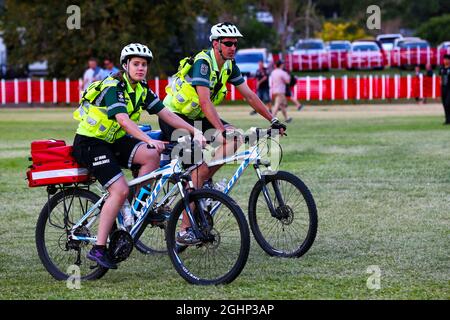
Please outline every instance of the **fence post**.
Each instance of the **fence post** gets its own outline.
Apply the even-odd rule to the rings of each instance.
[[[56,104],[57,102],[57,82],[56,78],[53,78],[53,103]]]
[[[357,77],[357,81],[356,85],[357,83],[356,94],[357,92],[356,99],[359,100],[360,100],[360,76],[358,73]]]
[[[83,83],[83,81],[80,77],[79,80],[79,99],[80,101],[83,93],[82,87]]]
[[[67,77],[65,81],[66,95],[66,103],[69,104],[70,104],[70,81]]]
[[[369,100],[373,100],[373,77],[371,74],[369,77]]]
[[[44,104],[44,79],[42,78],[40,78],[40,103],[43,104]]]
[[[289,68],[292,72],[293,70],[293,54],[290,54],[288,55],[289,59]]]
[[[17,104],[18,104],[19,97],[18,96],[18,80],[19,79],[15,78],[13,84],[14,82],[14,103]]]
[[[431,64],[430,57],[430,47],[427,47],[427,65],[430,64]]]
[[[334,75],[332,76],[331,77],[331,100],[333,100],[334,102],[335,98],[335,79]]]
[[[347,100],[348,100],[348,79],[346,74],[344,77],[344,99]]]
[[[385,100],[385,84],[386,78],[384,74],[382,76],[382,100]]]
[[[2,99],[2,103],[3,105],[6,104],[6,92],[5,79],[2,79],[1,81],[1,85]]]
[[[159,97],[160,93],[160,87],[159,78],[157,75],[155,78],[155,92],[158,97]]]
[[[30,104],[32,103],[32,99],[31,92],[32,94],[31,87],[31,78],[27,78],[27,103]]]
[[[307,76],[306,79],[306,87],[307,101],[310,101],[310,76]]]
[[[319,76],[319,101],[322,101],[323,99],[323,85],[322,80],[323,80],[322,76]]]

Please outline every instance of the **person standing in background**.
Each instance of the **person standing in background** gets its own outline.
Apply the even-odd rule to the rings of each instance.
[[[111,75],[115,74],[120,71],[119,70],[114,64],[111,58],[107,57],[106,59],[105,57],[103,64],[104,64],[104,68],[102,71],[102,73],[101,78],[103,79]]]
[[[287,107],[286,92],[286,88],[290,81],[290,77],[288,73],[283,70],[284,62],[282,61],[277,61],[275,65],[275,69],[271,72],[271,81],[270,85],[272,92],[272,97],[274,101],[273,115],[275,118],[280,108],[287,124],[292,121],[292,117],[288,117],[286,107]]]
[[[445,116],[445,120],[444,125],[449,125],[450,123],[450,54],[445,54],[447,55],[444,55],[443,65],[440,69],[439,73],[441,77],[441,96],[444,109]]]
[[[97,61],[95,58],[91,57],[88,61],[88,69],[84,72],[83,79],[83,84],[81,90],[83,91],[87,89],[91,83],[98,80],[102,80],[102,69],[98,66]]]
[[[257,70],[255,75],[257,82],[256,86],[257,90],[257,95],[266,106],[270,112],[272,108],[270,96],[269,79],[269,73],[266,67],[264,67],[264,63],[261,59],[258,63],[258,70]],[[255,115],[257,111],[253,110],[250,113],[250,115]]]
[[[290,81],[288,85],[286,85],[286,98],[287,100],[291,100],[294,104],[298,112],[299,111],[303,108],[303,106],[297,99],[292,91],[297,82],[297,80],[294,74],[293,73],[289,73],[290,79]]]

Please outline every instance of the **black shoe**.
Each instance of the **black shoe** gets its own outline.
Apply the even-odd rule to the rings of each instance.
[[[248,114],[252,115],[256,115],[257,112],[254,110],[253,110]]]
[[[294,118],[290,117],[284,121],[287,123],[290,123],[293,119]]]
[[[301,104],[297,107],[297,111],[301,111],[302,110],[304,106]]]
[[[87,257],[88,259],[98,263],[101,266],[105,268],[112,269],[117,269],[117,265],[110,259],[105,249],[99,249],[94,247],[88,252]]]

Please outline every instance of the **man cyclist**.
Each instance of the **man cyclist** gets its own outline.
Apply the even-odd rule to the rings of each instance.
[[[236,26],[230,23],[225,22],[214,25],[211,29],[210,41],[212,42],[212,48],[200,52],[193,57],[181,60],[179,69],[172,83],[166,89],[167,95],[163,102],[163,104],[187,122],[193,126],[197,120],[201,125],[201,131],[205,132],[215,128],[216,134],[210,141],[214,139],[222,145],[216,150],[216,154],[223,154],[228,156],[234,153],[237,146],[230,143],[225,143],[227,135],[235,129],[232,125],[221,119],[215,107],[224,99],[227,93],[226,83],[233,84],[254,110],[271,123],[271,128],[280,130],[282,134],[286,128],[277,118],[273,117],[264,104],[252,90],[247,85],[234,59],[238,44],[238,39],[243,37]],[[204,162],[192,175],[192,179],[196,188],[201,187],[205,181],[213,176],[220,166],[208,167]],[[184,219],[176,240],[179,244],[190,245],[198,242],[190,228],[188,219]],[[160,118],[159,123],[165,140],[173,140],[177,138],[172,136],[175,129],[171,124]]]
[[[147,46],[137,43],[133,43],[124,47],[121,52],[120,63],[124,70],[108,77],[103,80],[92,83],[83,94],[79,107],[74,113],[74,118],[80,121],[74,140],[73,149],[73,154],[77,161],[87,166],[90,171],[109,193],[101,209],[96,245],[87,253],[87,258],[96,262],[103,267],[115,269],[116,265],[109,257],[106,250],[106,242],[116,217],[128,195],[128,184],[120,167],[126,167],[130,168],[133,163],[140,165],[139,176],[149,173],[159,167],[160,155],[164,148],[166,142],[153,140],[146,134],[140,130],[137,124],[142,110],[146,110],[150,115],[155,114],[166,122],[175,127],[184,129],[199,138],[198,131],[166,108],[154,93],[149,89],[145,80],[149,64],[153,58],[152,53]]]

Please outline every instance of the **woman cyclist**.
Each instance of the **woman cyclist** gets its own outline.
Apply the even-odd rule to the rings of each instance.
[[[120,61],[123,70],[100,81],[92,83],[84,93],[80,103],[80,107],[74,112],[74,118],[80,121],[74,140],[74,157],[81,163],[87,166],[90,171],[109,193],[101,210],[96,245],[87,253],[87,258],[106,268],[116,269],[117,265],[109,258],[106,248],[106,242],[116,217],[128,195],[128,184],[120,167],[130,168],[132,164],[140,164],[139,177],[151,172],[159,167],[160,155],[164,149],[167,142],[153,140],[146,134],[140,130],[137,124],[142,110],[146,110],[150,115],[155,114],[166,122],[177,128],[184,129],[196,137],[200,137],[203,144],[203,136],[192,126],[170,111],[164,106],[155,93],[149,89],[145,80],[149,64],[153,58],[152,53],[147,46],[137,43],[133,43],[124,47],[121,52]]]

